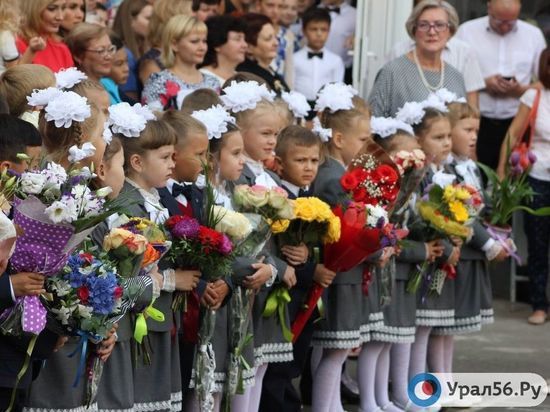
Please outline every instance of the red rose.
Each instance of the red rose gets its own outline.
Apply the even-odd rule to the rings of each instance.
[[[385,186],[384,188],[383,195],[384,199],[390,202],[394,201],[396,199],[399,192],[399,189],[396,184],[391,186]]]
[[[118,299],[122,297],[123,293],[123,288],[121,286],[117,286],[114,290],[114,291],[113,295],[115,299]]]
[[[363,182],[369,177],[370,173],[366,170],[360,167],[358,167],[350,172],[356,179],[358,181],[358,185],[359,184]]]
[[[89,298],[89,289],[85,286],[83,286],[77,289],[77,295],[81,302],[85,304],[86,304]]]
[[[351,191],[355,189],[358,185],[359,183],[356,178],[352,173],[346,173],[341,177],[340,182],[345,191]]]
[[[364,202],[367,197],[367,191],[365,187],[358,187],[354,190],[353,191],[353,197],[354,201],[359,202]]]
[[[397,182],[398,178],[398,173],[395,169],[388,165],[383,164],[383,165],[378,166],[375,171],[375,176],[377,176],[378,180],[376,181],[383,181],[384,183],[393,184]]]
[[[165,223],[165,227],[169,229],[170,230],[178,223],[183,220],[186,219],[186,216],[180,215],[174,215],[166,220]]]
[[[172,97],[177,96],[177,95],[180,90],[180,86],[175,82],[168,80],[165,84],[166,93],[167,97]]]

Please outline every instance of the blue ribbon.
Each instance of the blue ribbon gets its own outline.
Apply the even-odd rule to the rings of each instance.
[[[86,356],[88,345],[88,341],[90,338],[95,339],[100,337],[96,335],[93,335],[87,332],[80,330],[76,332],[80,339],[77,348],[67,357],[71,358],[77,354],[80,349],[80,359],[78,368],[76,376],[72,386],[75,389],[78,385],[81,377],[84,372],[86,364]]]

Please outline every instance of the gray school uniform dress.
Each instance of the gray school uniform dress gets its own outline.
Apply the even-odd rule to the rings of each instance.
[[[142,357],[138,357],[134,367],[134,412],[145,411],[172,411],[181,410],[182,397],[181,392],[181,381],[179,355],[179,349],[176,337],[171,334],[174,324],[174,313],[171,308],[172,300],[172,292],[161,291],[160,295],[155,301],[153,306],[164,314],[165,320],[161,322],[154,321],[150,318],[146,319],[148,334],[144,339],[148,347],[151,360],[150,364],[146,365]],[[138,191],[127,181],[124,185],[121,193],[129,193],[138,204],[130,206],[130,214],[137,217],[151,218],[150,214],[146,209],[146,201],[142,194]],[[162,261],[158,268],[162,273]],[[128,379],[121,376],[121,380]]]
[[[422,282],[418,290],[417,295],[416,326],[435,327],[446,327],[454,325],[455,315],[455,296],[454,291],[455,285],[454,280],[447,278],[444,282],[440,295],[435,295],[428,293]],[[444,247],[443,255],[433,263],[427,266],[427,274],[434,276],[435,272],[439,266],[446,262],[452,254],[453,246],[448,240],[441,240]],[[429,168],[424,179],[421,184],[418,192],[422,194],[426,186],[431,183],[434,173],[433,169]],[[418,239],[413,232],[410,234],[411,239]]]
[[[276,257],[276,246],[272,236],[265,248],[267,255],[264,262],[272,264],[277,270],[277,278],[271,287],[263,286],[255,296],[252,309],[252,317],[254,341],[254,364],[256,367],[264,364],[282,362],[287,362],[293,360],[293,350],[292,343],[287,341],[283,335],[281,326],[278,316],[263,317],[263,313],[269,294],[277,285],[281,284],[287,265],[284,261]],[[239,180],[235,184],[253,185],[257,183],[257,179],[260,175],[255,173],[267,173],[277,186],[281,186],[281,182],[278,176],[269,171],[264,170],[260,171],[258,165],[250,165],[247,160]],[[285,322],[289,325],[288,311],[286,311],[286,317]]]
[[[333,282],[327,289],[324,296],[325,317],[317,323],[312,340],[312,345],[326,348],[343,349],[355,348],[370,340],[368,299],[363,294],[362,285],[364,265],[359,265],[346,272],[338,273]],[[344,166],[332,158],[328,158],[320,167],[317,176],[313,184],[313,195],[333,206],[337,204],[345,195],[339,180],[345,172]],[[374,289],[376,285],[371,284],[370,287]]]
[[[459,262],[457,266],[457,276],[455,280],[455,326],[434,329],[433,333],[437,334],[450,335],[469,333],[480,331],[483,319],[481,313],[484,308],[485,321],[492,322],[491,290],[488,263],[482,248],[491,237],[480,222],[476,221],[473,226],[473,235],[470,241],[463,245]],[[454,171],[458,181],[467,183],[475,187],[483,193],[481,174],[474,162],[464,162],[456,159],[449,167]]]

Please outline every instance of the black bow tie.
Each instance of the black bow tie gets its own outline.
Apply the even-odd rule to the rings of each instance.
[[[307,197],[309,196],[309,192],[310,191],[306,190],[300,188],[298,192],[298,197]]]
[[[177,184],[175,183],[172,187],[172,194],[174,198],[176,198],[180,195],[183,195],[186,199],[190,201],[191,200],[192,190],[192,185],[183,185]]]
[[[340,14],[340,7],[335,7],[327,9],[330,11],[328,12],[334,12],[338,14]]]
[[[313,59],[311,58],[317,57],[321,59],[323,58],[323,52],[308,52],[307,55],[308,59]]]

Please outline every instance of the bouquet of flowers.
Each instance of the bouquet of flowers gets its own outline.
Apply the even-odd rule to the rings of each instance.
[[[91,179],[96,176],[86,167],[66,170],[56,163],[51,162],[43,165],[42,169],[27,171],[20,175],[11,175],[4,173],[0,178],[0,191],[8,198],[13,199],[14,209],[13,222],[22,229],[22,233],[18,238],[10,263],[13,269],[18,272],[36,272],[48,276],[54,275],[62,269],[71,253],[91,232],[97,224],[123,208],[124,199],[120,198],[114,201],[104,199],[112,191],[108,187],[94,191],[88,188]],[[22,333],[39,334],[46,325],[46,310],[35,295],[18,298],[16,305],[0,314],[1,323],[0,329],[5,333],[18,335]]]
[[[524,150],[522,154],[515,151],[509,155],[509,160],[506,165],[504,178],[500,179],[494,170],[480,163],[478,165],[488,178],[490,190],[486,194],[487,203],[490,207],[488,219],[485,223],[490,235],[502,245],[509,255],[521,264],[521,259],[516,253],[516,248],[511,237],[512,230],[510,223],[513,214],[517,211],[522,211],[537,216],[550,216],[550,207],[543,207],[536,210],[524,205],[531,201],[536,194],[526,180],[532,167],[537,160],[535,154],[523,146]]]
[[[406,208],[409,199],[420,183],[425,174],[427,166],[424,152],[418,148],[411,151],[401,150],[391,157],[397,168],[401,177],[401,183],[399,192],[394,206],[395,214],[401,214]],[[391,221],[395,221],[393,217]]]
[[[146,238],[139,234],[133,233],[128,230],[121,228],[113,228],[105,237],[103,243],[103,247],[117,267],[118,273],[124,278],[130,278],[136,275],[141,268],[145,252],[147,250],[148,242]]]
[[[231,273],[231,266],[233,255],[233,244],[227,235],[216,230],[199,224],[196,219],[180,215],[170,217],[164,224],[172,238],[172,247],[166,257],[174,263],[176,267],[185,268],[193,268],[201,271],[203,277],[209,281],[221,278]],[[173,309],[177,310],[184,309],[184,297],[180,294],[174,298]]]
[[[137,299],[143,292],[146,284],[137,282],[129,282],[118,273],[116,265],[111,261],[106,253],[96,248],[87,248],[71,255],[63,268],[58,274],[48,277],[45,284],[47,293],[40,298],[48,311],[48,315],[53,321],[49,327],[56,326],[59,334],[76,336],[80,336],[80,344],[75,353],[79,351],[81,358],[73,388],[77,383],[86,370],[87,388],[87,405],[91,404],[95,397],[103,367],[102,363],[92,350],[88,355],[88,342],[97,343],[108,337],[111,330],[124,314],[133,307]]]
[[[424,196],[417,203],[419,219],[411,224],[411,229],[422,234],[427,242],[438,238],[450,238],[455,237],[466,239],[470,237],[472,233],[471,225],[484,207],[483,200],[479,191],[470,185],[450,183],[445,185],[431,184],[425,190]],[[439,268],[432,274],[428,269],[429,263],[426,262],[412,275],[407,284],[407,291],[415,294],[423,278],[425,278],[425,290],[440,294],[446,278],[452,279],[457,275],[453,266],[445,264]]]

